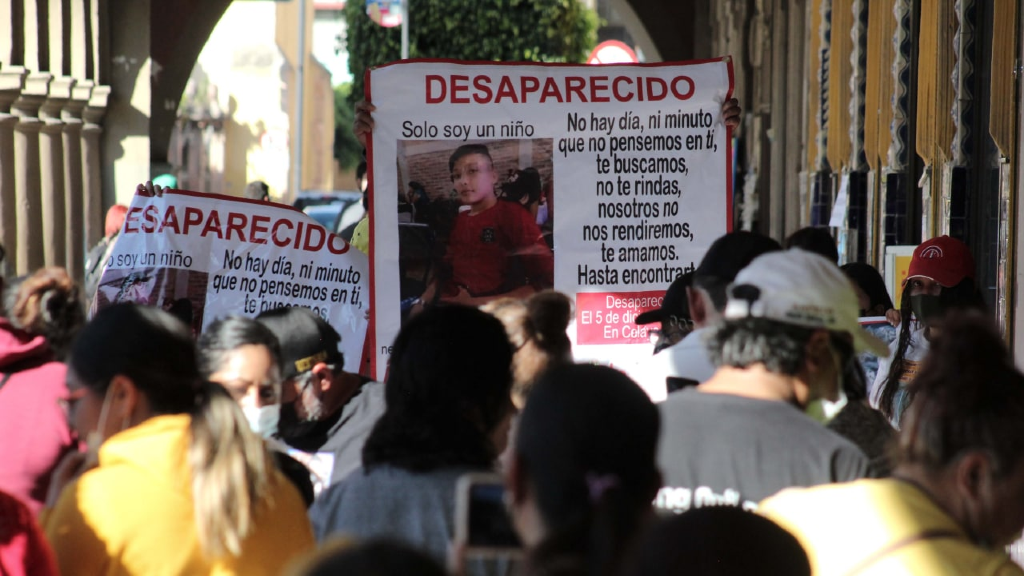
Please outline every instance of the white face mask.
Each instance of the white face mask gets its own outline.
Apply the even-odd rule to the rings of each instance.
[[[260,407],[250,406],[242,406],[242,410],[252,431],[267,439],[277,433],[280,411],[280,404],[272,404]]]
[[[98,451],[105,439],[104,432],[111,400],[111,393],[113,386],[111,385],[107,388],[101,408],[97,428],[86,434],[86,462],[90,465],[98,463]]]

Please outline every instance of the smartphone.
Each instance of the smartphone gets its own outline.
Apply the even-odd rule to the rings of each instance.
[[[466,546],[465,553],[467,557],[486,558],[504,558],[519,559],[522,555],[522,545],[515,531],[504,503],[504,486],[501,476],[496,474],[470,473],[460,477],[456,488],[456,541],[464,542]]]

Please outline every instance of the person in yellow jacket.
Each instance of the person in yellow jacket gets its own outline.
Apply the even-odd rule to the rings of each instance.
[[[244,416],[224,388],[199,380],[195,350],[188,328],[162,310],[130,304],[120,304],[104,309],[82,330],[69,358],[67,409],[73,426],[89,445],[87,453],[70,455],[57,469],[42,522],[63,575],[277,575],[296,556],[313,549],[314,542],[304,503],[296,490],[273,466],[261,439],[250,431]]]
[[[981,318],[950,317],[919,374],[910,386],[911,398],[895,449],[896,465],[891,478],[786,490],[764,501],[757,510],[794,534],[807,551],[814,576],[926,575],[931,576],[1024,576],[1024,571],[1007,556],[1003,547],[1019,537],[1024,526],[1024,374],[1018,371],[1000,336]]]

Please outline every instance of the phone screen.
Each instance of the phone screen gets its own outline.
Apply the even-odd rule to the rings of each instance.
[[[504,486],[500,484],[472,484],[469,489],[468,532],[468,546],[474,548],[478,547],[489,548],[520,548],[521,544],[511,522],[503,501]]]

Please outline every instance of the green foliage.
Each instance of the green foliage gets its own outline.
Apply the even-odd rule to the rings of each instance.
[[[354,111],[349,99],[352,87],[350,83],[344,83],[334,87],[335,123],[334,144],[333,155],[343,170],[353,169],[361,159],[361,147],[354,134],[352,128],[354,121]]]
[[[409,58],[439,58],[486,61],[583,62],[596,42],[599,19],[595,12],[587,8],[578,0],[410,0]],[[354,103],[363,97],[364,72],[367,68],[401,59],[401,32],[399,27],[387,29],[376,24],[366,15],[365,1],[351,0],[345,5],[344,14],[348,28],[347,37],[350,69],[354,77],[350,101]]]

